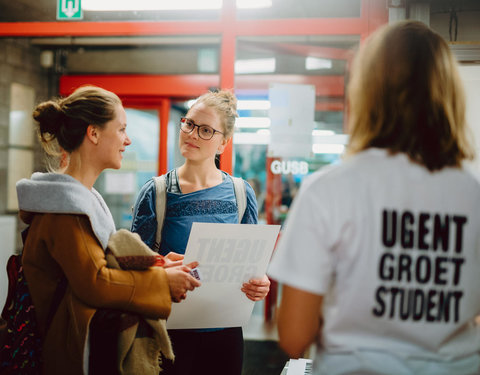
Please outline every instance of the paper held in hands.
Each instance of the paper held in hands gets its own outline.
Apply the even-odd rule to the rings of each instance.
[[[194,261],[198,261],[202,285],[193,291],[188,293],[186,300],[172,305],[171,313],[167,321],[167,329],[215,328],[244,326],[249,320],[254,304],[241,290],[242,284],[253,278],[261,278],[265,275],[277,238],[280,229],[280,225],[201,223],[193,223],[185,254],[184,265]]]

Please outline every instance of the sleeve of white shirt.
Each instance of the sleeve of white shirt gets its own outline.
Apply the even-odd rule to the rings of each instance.
[[[283,284],[315,294],[324,295],[329,287],[333,271],[333,256],[332,252],[333,246],[331,226],[333,218],[328,183],[323,184],[321,174],[314,174],[304,181],[292,205],[268,270],[268,275],[272,278]]]

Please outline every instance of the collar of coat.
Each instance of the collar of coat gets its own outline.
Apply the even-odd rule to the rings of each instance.
[[[115,231],[115,225],[111,213],[101,195],[93,188],[90,190],[74,178],[66,174],[48,173],[34,173],[30,179],[23,179],[17,182],[16,186],[20,210],[35,213],[81,214],[88,216],[94,233],[104,249],[106,249],[110,235]]]

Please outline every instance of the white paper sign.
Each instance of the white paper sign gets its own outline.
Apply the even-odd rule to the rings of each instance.
[[[312,132],[314,128],[315,98],[315,86],[311,85],[300,85],[277,83],[271,83],[269,89],[269,98],[271,105],[269,112],[269,116],[271,121],[270,132],[270,142],[268,148],[268,156],[273,157],[281,157],[285,158],[294,157],[300,157],[305,158],[311,156],[312,148]]]
[[[193,261],[198,261],[202,285],[191,292],[188,291],[186,300],[172,305],[172,310],[167,322],[167,329],[213,328],[242,326],[248,323],[254,304],[241,290],[242,284],[252,278],[260,278],[264,276],[274,248],[280,227],[279,225],[233,224],[209,223],[193,223],[186,249],[184,263],[187,264]]]

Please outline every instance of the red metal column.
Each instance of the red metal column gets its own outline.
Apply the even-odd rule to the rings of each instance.
[[[168,132],[169,113],[171,104],[170,99],[165,98],[160,101],[159,116],[159,138],[158,161],[158,175],[166,174],[167,170]]]
[[[361,5],[361,18],[366,21],[367,25],[360,35],[362,42],[372,33],[378,28],[383,25],[388,23],[388,12],[387,1],[383,0],[362,0]]]
[[[235,25],[236,19],[236,4],[235,0],[224,0],[222,14],[222,22],[224,26],[223,31],[221,44],[220,67],[220,89],[234,90],[234,71],[235,55],[236,37],[235,30],[232,29],[232,25]],[[230,174],[233,174],[233,141],[231,138],[220,158],[220,169]]]
[[[272,162],[276,160],[281,160],[281,158],[266,157],[266,170],[267,174],[266,181],[265,212],[267,224],[280,224],[279,216],[278,214],[281,205],[282,191],[282,179],[280,174],[274,174],[271,169]],[[270,290],[265,299],[264,312],[264,317],[266,322],[272,321],[274,318],[277,305],[278,291],[278,282],[271,280]]]

